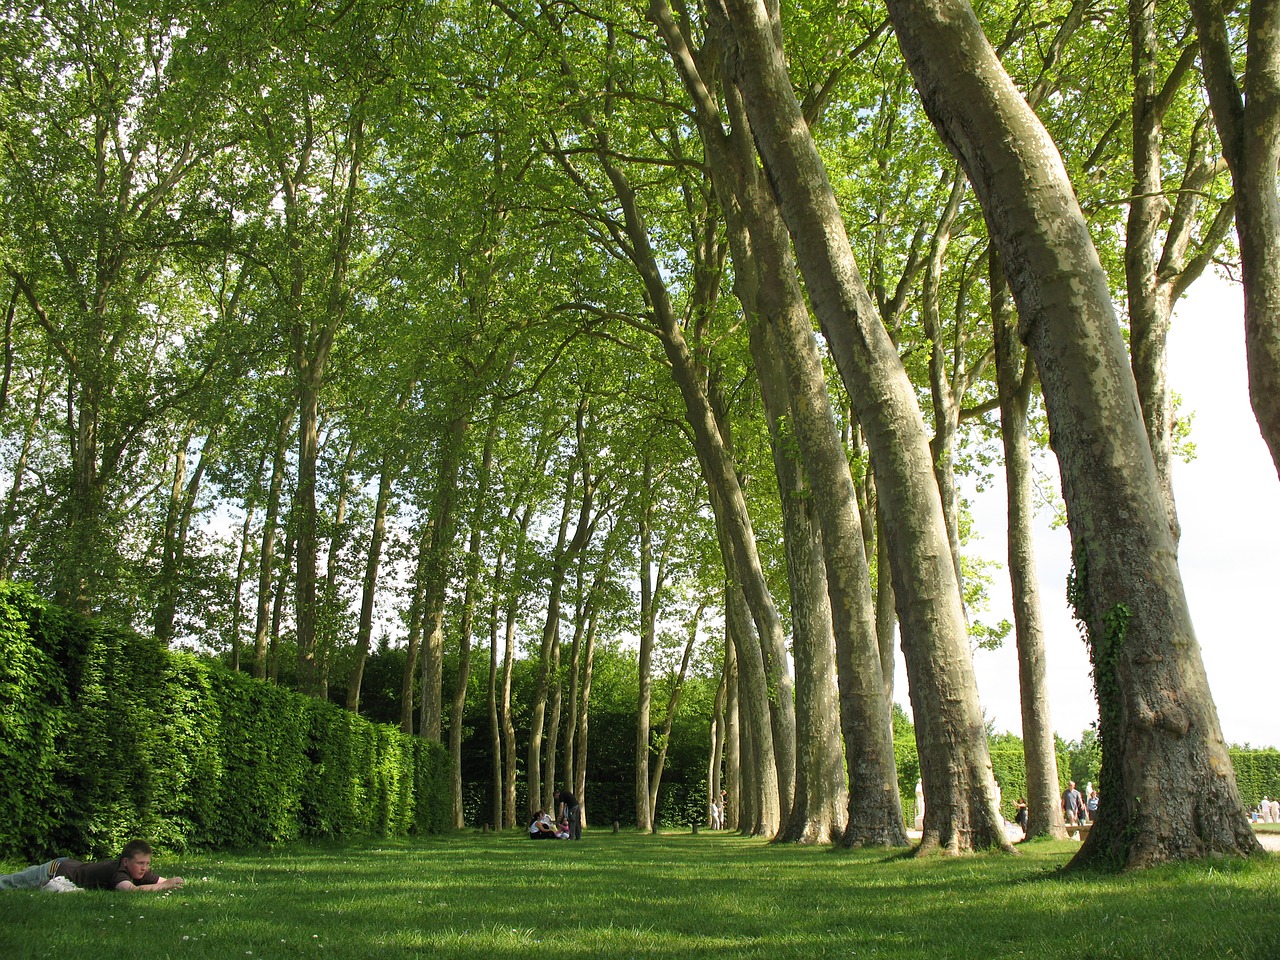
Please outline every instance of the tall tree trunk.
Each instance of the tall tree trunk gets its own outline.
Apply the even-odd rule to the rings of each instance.
[[[948,347],[943,331],[940,290],[945,256],[966,186],[963,174],[957,168],[953,173],[950,195],[933,234],[923,273],[920,314],[929,344],[929,378],[933,412],[934,433],[930,448],[951,550],[956,583],[960,584],[963,597],[963,581],[959,527],[959,503],[954,464],[963,393],[954,382]]]
[[[586,826],[587,752],[595,644],[598,631],[600,608],[599,598],[604,594],[607,581],[612,574],[614,559],[623,541],[624,526],[616,522],[607,535],[600,556],[595,564],[596,574],[592,585],[579,605],[578,618],[586,622],[582,630],[581,673],[577,695],[571,698],[571,708],[577,713],[573,724],[577,732],[572,742],[574,752],[570,768],[564,780],[579,801],[581,826]],[[579,630],[575,624],[575,647]],[[583,570],[587,564],[581,563],[579,568]],[[571,748],[566,743],[566,754]]]
[[[405,734],[414,734],[414,681],[417,671],[423,627],[426,590],[431,568],[430,556],[434,525],[430,519],[423,518],[418,532],[415,571],[408,613],[408,624],[405,665],[402,676],[400,706],[400,729]]]
[[[503,755],[504,759],[503,790],[505,812],[504,829],[515,825],[517,749],[512,704],[512,680],[515,663],[515,638],[517,621],[523,596],[519,587],[520,579],[524,574],[524,559],[528,528],[533,512],[532,504],[527,504],[522,512],[515,556],[511,575],[506,578],[507,599],[504,633],[504,650],[501,697],[501,715],[503,735]],[[502,580],[500,568],[495,574],[495,595]]]
[[[1032,390],[1031,367],[1017,338],[1016,316],[1008,299],[998,255],[990,256],[991,313],[993,322],[1007,497],[1007,544],[1018,662],[1022,732],[1026,772],[1027,838],[1042,836],[1065,839],[1066,831],[1060,796],[1055,739],[1050,717],[1045,634],[1034,550],[1033,521],[1034,517],[1032,465],[1028,432],[1028,413]]]
[[[373,611],[376,595],[382,548],[385,538],[387,519],[394,476],[400,471],[397,463],[389,453],[384,455],[379,477],[379,483],[374,512],[374,522],[367,554],[362,589],[362,595],[355,647],[355,660],[348,680],[346,703],[346,708],[353,712],[359,712],[363,676],[371,640]]]
[[[708,786],[707,802],[708,826],[717,822],[711,807],[723,804],[723,771],[727,733],[727,715],[726,711],[727,679],[722,668],[713,701],[708,768],[706,781]],[[725,810],[720,806],[719,824],[723,828]]]
[[[490,825],[496,830],[503,829],[506,824],[503,791],[502,734],[498,703],[498,677],[500,670],[500,660],[498,652],[499,626],[496,588],[499,583],[495,577],[489,612],[490,631],[489,670],[487,688],[487,696],[489,712],[491,799]]]
[[[689,633],[683,653],[681,663],[671,691],[658,739],[659,746],[650,777],[650,794],[648,800],[648,805],[652,820],[656,823],[659,791],[669,745],[670,737],[694,646],[697,638],[698,628],[705,606],[705,602],[699,604],[690,621]]]
[[[738,763],[740,774],[737,802],[739,832],[749,835],[775,836],[783,821],[779,802],[773,731],[770,722],[767,686],[759,639],[753,635],[755,626],[730,559],[727,572],[730,585],[726,596],[726,630],[731,636],[737,671],[740,723]]]
[[[705,387],[705,377],[692,356],[658,262],[633,188],[615,161],[605,134],[593,124],[595,158],[609,180],[622,209],[623,223],[615,239],[627,250],[646,291],[673,378],[681,394],[703,476],[710,490],[722,553],[736,571],[754,626],[740,641],[756,643],[764,681],[760,686],[754,673],[747,677],[753,698],[760,696],[775,740],[769,752],[776,769],[771,776],[761,773],[764,807],[754,829],[772,835],[778,829],[783,806],[788,808],[793,790],[795,721],[792,683],[786,667],[786,644],[782,623],[767,584],[758,553],[755,534],[730,453]],[[710,298],[708,291],[695,291],[695,296]]]
[[[319,453],[319,406],[330,353],[339,327],[345,318],[350,297],[347,282],[361,183],[361,172],[364,153],[364,124],[362,108],[355,106],[344,143],[345,178],[338,226],[332,238],[323,301],[319,317],[306,302],[306,268],[302,261],[298,197],[308,186],[310,150],[301,162],[298,179],[285,185],[284,202],[289,235],[291,284],[288,301],[294,316],[291,329],[293,369],[298,388],[299,442],[294,514],[296,543],[295,624],[299,689],[306,694],[322,697],[324,684],[324,653],[321,648],[319,603],[317,595],[318,559],[317,469]],[[335,174],[341,171],[341,160],[335,160]]]
[[[866,436],[886,517],[898,615],[919,742],[922,780],[929,799],[921,851],[959,852],[976,847],[1009,847],[999,815],[960,595],[928,444],[913,387],[859,275],[835,197],[797,101],[784,63],[775,11],[759,0],[728,0],[729,15],[737,47],[737,75],[756,140],[791,236],[807,289]]]
[[[566,552],[569,525],[572,519],[572,500],[574,487],[575,471],[571,469],[566,474],[561,517],[559,523],[548,590],[547,610],[543,626],[535,691],[532,706],[526,764],[528,817],[540,810],[550,810],[552,805],[543,794],[552,790],[552,785],[542,783],[542,752],[547,704],[550,691],[553,647],[559,642],[560,607],[564,572],[563,558]]]
[[[695,104],[698,123],[721,194],[738,202],[728,204],[729,238],[736,266],[735,286],[742,304],[762,317],[768,329],[752,328],[753,351],[762,388],[777,383],[772,392],[765,390],[767,410],[772,402],[774,420],[787,414],[794,427],[804,469],[810,472],[816,517],[825,533],[815,541],[823,553],[811,560],[799,554],[794,559],[820,573],[824,589],[814,595],[822,610],[805,612],[815,629],[831,635],[840,654],[815,648],[812,671],[834,661],[840,663],[841,725],[845,734],[849,775],[861,791],[854,830],[845,837],[849,842],[906,844],[894,767],[888,703],[879,700],[880,660],[871,612],[866,556],[847,459],[840,443],[807,308],[798,283],[787,234],[778,207],[757,166],[740,98],[731,87],[725,95],[731,120],[727,136],[722,129],[707,79],[703,77],[685,36],[662,0],[651,0],[649,15],[659,28]],[[810,833],[803,816],[792,819],[792,832]],[[792,596],[796,623],[802,617]],[[826,699],[815,685],[810,694]],[[848,818],[843,811],[836,818],[842,825]],[[814,829],[829,834],[830,825]]]
[[[357,448],[355,437],[350,437],[339,476],[326,560],[326,572],[319,594],[317,613],[317,630],[316,655],[319,699],[327,701],[330,670],[332,655],[339,641],[340,624],[345,619],[340,587],[341,555],[346,539],[346,520],[352,468]]]
[[[296,545],[295,525],[290,510],[290,516],[286,523],[286,535],[283,553],[279,564],[280,574],[276,582],[272,599],[268,647],[267,652],[267,678],[273,683],[278,683],[280,662],[280,638],[286,600],[290,594],[290,582],[289,572],[293,563]]]
[[[572,792],[575,781],[576,744],[579,715],[578,703],[581,695],[582,647],[585,631],[589,599],[586,593],[585,573],[588,558],[583,554],[578,557],[575,576],[575,603],[573,636],[570,645],[570,657],[568,671],[568,684],[567,708],[563,711],[564,719],[563,748],[560,752],[561,768],[557,782],[562,783]]]
[[[267,676],[267,651],[271,620],[272,585],[275,568],[275,545],[281,498],[286,470],[285,457],[296,411],[290,411],[281,418],[278,428],[272,463],[272,472],[265,513],[259,557],[259,571],[257,597],[257,613],[255,629],[253,674],[254,678],[263,679]]]
[[[968,172],[1019,307],[1020,333],[1037,363],[1049,418],[1051,442],[1058,457],[1076,561],[1071,593],[1079,617],[1087,626],[1099,707],[1103,758],[1099,818],[1076,859],[1140,866],[1217,851],[1250,853],[1260,849],[1243,811],[1186,604],[1170,526],[1104,272],[1055,145],[1000,65],[972,11],[963,0],[890,0],[889,7],[902,48],[930,117]]]
[[[424,639],[422,647],[419,735],[440,743],[442,715],[443,626],[449,576],[456,535],[456,503],[463,442],[470,425],[469,415],[462,414],[451,421],[442,439],[432,524],[432,536],[428,557],[427,579],[424,600]]]
[[[639,578],[640,582],[640,625],[638,659],[638,690],[635,750],[635,806],[637,829],[648,832],[653,826],[653,792],[650,788],[651,715],[652,693],[652,660],[656,637],[658,613],[666,571],[666,550],[660,558],[655,578],[652,536],[653,502],[652,467],[650,458],[646,455],[642,470],[642,502],[640,520]]]
[[[587,823],[587,768],[590,704],[593,676],[595,643],[598,630],[599,604],[592,600],[588,605],[588,618],[584,641],[583,665],[580,700],[578,710],[575,769],[572,787],[575,797],[579,800],[580,812],[580,825],[585,827]]]
[[[1217,158],[1208,159],[1205,118],[1193,127],[1186,165],[1172,204],[1167,196],[1162,158],[1163,120],[1194,67],[1196,47],[1194,40],[1183,48],[1162,82],[1159,76],[1162,58],[1155,0],[1130,0],[1128,13],[1133,82],[1132,118],[1133,181],[1129,196],[1125,240],[1125,268],[1132,367],[1145,424],[1175,543],[1181,538],[1172,482],[1174,408],[1167,373],[1167,343],[1174,303],[1207,266],[1228,231],[1235,203],[1220,206],[1188,263],[1186,257],[1209,180],[1217,173]],[[1159,230],[1167,224],[1162,243]]]
[[[243,613],[243,590],[248,565],[255,507],[254,498],[248,497],[245,504],[245,518],[241,528],[238,549],[231,621],[229,631],[232,661],[231,668],[233,672],[241,672],[241,621]],[[260,478],[265,468],[265,453],[260,459],[255,477]]]
[[[559,746],[559,730],[562,708],[562,692],[563,688],[561,662],[562,643],[558,631],[552,649],[552,662],[550,674],[551,684],[549,700],[549,711],[545,744],[542,781],[543,785],[544,807],[549,811],[555,811],[554,793],[559,788],[555,781],[556,763]]]
[[[1224,154],[1231,171],[1236,197],[1235,222],[1239,244],[1244,294],[1245,341],[1251,403],[1261,431],[1280,475],[1280,196],[1277,191],[1277,164],[1280,160],[1280,1],[1264,0],[1249,5],[1247,55],[1243,83],[1246,99],[1236,78],[1234,51],[1236,34],[1226,23],[1227,7],[1219,0],[1189,0],[1199,33],[1202,73]]]
[[[726,622],[725,648],[725,659],[723,667],[726,695],[725,701],[724,780],[722,789],[724,804],[723,816],[725,829],[738,830],[740,826],[741,777],[741,731],[740,702],[736,652],[733,645],[732,635]],[[728,603],[728,586],[726,585],[726,608]]]
[[[189,420],[176,446],[174,469],[165,511],[165,520],[160,536],[161,563],[157,580],[158,590],[157,602],[153,614],[153,631],[155,638],[166,645],[172,638],[176,613],[178,575],[176,558],[179,520],[183,507],[183,494],[186,484],[186,467],[188,450],[196,424]]]
[[[571,468],[566,475],[564,502],[548,587],[547,613],[544,623],[528,750],[529,803],[531,815],[540,806],[548,811],[552,808],[554,786],[549,779],[555,768],[550,762],[546,767],[548,778],[542,778],[542,749],[545,730],[546,709],[553,681],[558,683],[558,677],[553,677],[553,666],[558,663],[560,616],[564,583],[569,569],[589,541],[593,532],[592,511],[595,487],[584,442],[584,420],[587,413],[585,399],[578,409],[578,457],[581,468],[582,490],[576,525],[572,539],[568,539],[568,527],[572,517],[572,499],[575,486],[575,470]]]
[[[318,522],[316,495],[319,442],[318,425],[319,383],[315,377],[307,374],[300,360],[299,438],[298,471],[294,502],[294,513],[296,545],[295,576],[295,624],[297,651],[297,681],[300,692],[318,697],[320,689],[320,666],[318,660],[318,628],[319,612],[317,596]]]
[[[449,745],[452,769],[451,790],[454,825],[458,829],[463,828],[462,757],[463,722],[470,671],[470,656],[475,609],[480,586],[481,554],[483,508],[490,495],[490,481],[498,420],[496,410],[492,409],[476,482],[474,506],[469,522],[471,528],[465,564],[466,578],[460,627],[459,658],[453,699],[451,704]]]
[[[836,675],[836,643],[821,534],[813,500],[817,496],[793,454],[799,428],[792,415],[798,404],[792,404],[774,333],[759,321],[751,328],[751,346],[769,428],[782,510],[784,540],[791,603],[796,712],[796,774],[794,795],[789,814],[775,839],[782,842],[830,843],[843,837],[849,804],[840,737],[840,705]],[[864,636],[870,636],[870,619],[863,622]],[[863,577],[863,593],[869,601],[869,586]],[[877,709],[882,724],[885,710]]]

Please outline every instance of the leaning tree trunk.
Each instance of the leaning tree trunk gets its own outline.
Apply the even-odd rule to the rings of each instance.
[[[786,667],[786,645],[782,623],[764,574],[747,505],[726,440],[705,387],[704,380],[690,350],[651,242],[635,191],[617,165],[605,139],[598,133],[595,153],[622,208],[624,224],[617,238],[626,248],[647,292],[661,342],[669,362],[672,376],[681,394],[701,471],[709,489],[724,561],[735,569],[755,627],[740,641],[756,643],[767,687],[766,708],[773,733],[771,753],[777,771],[769,779],[776,783],[776,790],[765,785],[761,799],[765,802],[757,828],[773,835],[793,794],[795,725],[792,683]],[[740,649],[740,656],[755,657]]]
[[[1252,853],[1260,848],[1244,814],[1187,607],[1166,511],[1106,278],[1056,147],[1003,69],[965,0],[889,0],[899,42],[931,119],[970,176],[1020,310],[1020,334],[1037,362],[1049,419],[1051,443],[1058,457],[1076,564],[1070,590],[1079,617],[1087,628],[1099,704],[1102,756],[1100,817],[1074,862],[1105,862],[1137,867],[1214,852]]]
[[[724,96],[732,118],[726,135],[712,93],[716,79],[703,76],[687,35],[679,27],[664,0],[650,0],[649,17],[658,26],[691,97],[715,182],[728,202],[729,239],[736,265],[735,286],[745,308],[762,316],[761,325],[752,329],[752,342],[762,388],[775,382],[773,419],[788,415],[804,467],[810,476],[815,529],[822,529],[817,564],[826,588],[816,599],[824,609],[818,616],[832,633],[836,649],[817,658],[839,663],[840,713],[850,781],[858,784],[858,804],[837,818],[855,824],[843,839],[858,845],[867,843],[906,844],[897,787],[888,704],[880,695],[883,682],[869,590],[869,571],[847,459],[836,432],[834,415],[804,298],[798,282],[785,226],[773,197],[757,165],[740,99],[731,86]],[[793,814],[787,832],[809,834],[810,830]],[[788,464],[779,464],[779,481]]]
[[[1237,81],[1233,52],[1234,32],[1227,27],[1225,5],[1217,0],[1190,0],[1200,40],[1202,73],[1225,156],[1230,167],[1236,195],[1236,228],[1239,244],[1244,294],[1245,341],[1251,403],[1264,439],[1280,474],[1280,196],[1277,189],[1277,165],[1280,160],[1280,2],[1265,0],[1250,5],[1244,88],[1249,93],[1246,100]]]
[[[1167,183],[1161,151],[1165,117],[1189,79],[1194,77],[1196,43],[1193,37],[1180,51],[1162,51],[1156,0],[1129,0],[1129,29],[1133,83],[1132,111],[1133,175],[1125,237],[1125,266],[1131,363],[1145,424],[1176,544],[1180,536],[1172,483],[1174,409],[1167,371],[1167,343],[1174,303],[1209,265],[1229,231],[1235,205],[1234,198],[1219,205],[1206,226],[1201,211],[1208,199],[1206,188],[1218,173],[1219,157],[1207,144],[1211,120],[1203,116],[1194,123],[1180,183]],[[1162,81],[1158,73],[1170,59],[1174,61]]]
[[[884,506],[903,647],[920,749],[921,775],[929,801],[920,851],[960,852],[977,847],[1010,848],[999,813],[959,589],[927,439],[913,387],[859,275],[836,200],[788,76],[776,22],[761,0],[729,0],[728,9],[736,44],[737,76],[761,156],[779,201],[811,299],[865,433]]]

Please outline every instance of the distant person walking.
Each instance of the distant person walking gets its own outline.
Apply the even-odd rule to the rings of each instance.
[[[1069,825],[1078,825],[1084,817],[1087,821],[1087,812],[1081,794],[1077,788],[1075,781],[1070,781],[1068,788],[1062,795],[1062,809]]]

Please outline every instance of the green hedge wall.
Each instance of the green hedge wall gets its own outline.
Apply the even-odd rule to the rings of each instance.
[[[444,831],[451,820],[447,755],[443,747],[364,720],[336,707],[168,650],[154,639],[104,626],[45,603],[23,584],[0,583],[0,858],[31,859],[62,853],[89,856],[109,855],[134,836],[142,836],[167,849],[227,847],[311,837],[377,837]]]
[[[1280,749],[1248,749],[1232,748],[1229,752],[1236,777],[1241,800],[1246,810],[1254,810],[1263,796],[1274,798],[1280,796]]]

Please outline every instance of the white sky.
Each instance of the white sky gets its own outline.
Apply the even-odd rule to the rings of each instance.
[[[1275,701],[1275,672],[1270,661],[1277,649],[1276,597],[1280,587],[1280,483],[1249,405],[1243,343],[1243,315],[1240,289],[1216,277],[1204,277],[1180,303],[1174,317],[1169,346],[1169,372],[1172,388],[1183,396],[1183,409],[1194,412],[1192,435],[1198,459],[1174,468],[1175,495],[1183,530],[1179,553],[1183,579],[1225,739],[1230,743],[1280,746],[1280,710]],[[1070,544],[1066,528],[1051,531],[1047,515],[1038,522],[1036,552],[1045,611],[1052,725],[1061,736],[1072,741],[1096,719],[1086,652],[1065,600],[1065,583],[1070,564]],[[1000,650],[976,652],[975,661],[982,705],[997,731],[1021,732],[1016,657],[1012,635]],[[1005,563],[1005,495],[1002,481],[979,494],[968,492],[982,540],[968,549],[1001,564],[992,587],[993,608],[979,617],[989,623],[1012,617]],[[898,698],[906,704],[906,679],[899,657]]]

